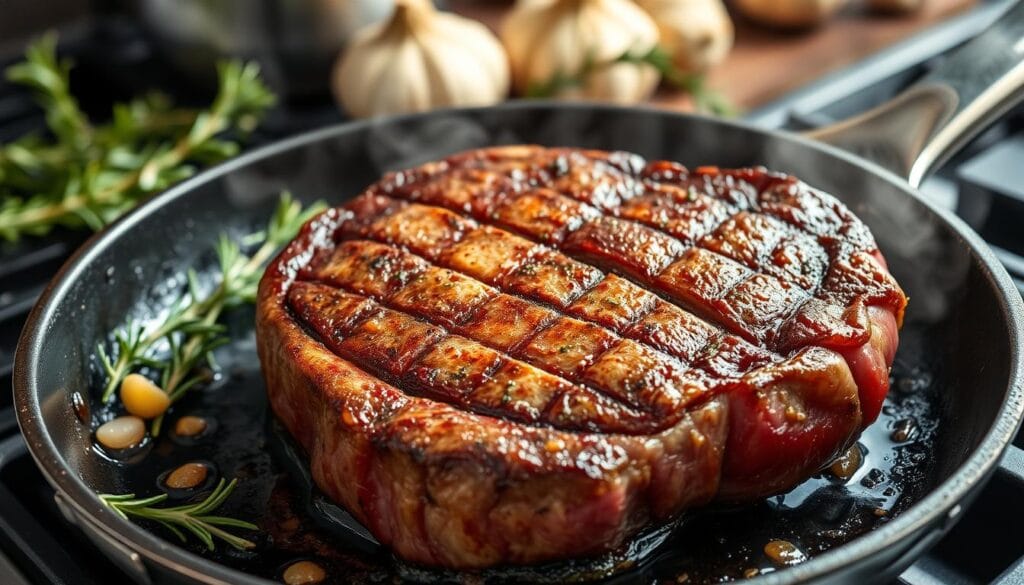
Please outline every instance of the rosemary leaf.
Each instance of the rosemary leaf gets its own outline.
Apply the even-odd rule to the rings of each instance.
[[[147,327],[132,321],[114,333],[114,348],[107,348],[101,343],[97,349],[97,356],[106,379],[101,401],[108,402],[126,375],[145,366],[159,375],[160,385],[173,403],[181,399],[189,390],[206,381],[208,377],[200,371],[203,366],[213,366],[211,355],[214,350],[228,342],[225,327],[218,322],[225,310],[255,301],[258,284],[266,265],[277,250],[293,238],[304,223],[326,207],[321,201],[305,208],[288,193],[283,193],[277,207],[265,229],[243,240],[256,250],[250,255],[245,254],[236,242],[222,233],[216,246],[219,273],[216,286],[208,292],[203,293],[196,274],[190,270],[187,276],[188,285],[163,318]],[[162,416],[154,420],[150,431],[153,436],[160,435]],[[167,351],[157,355],[158,350],[165,347]]]
[[[221,516],[213,516],[209,513],[221,506],[238,484],[236,479],[227,482],[222,478],[212,492],[199,503],[163,508],[155,507],[167,499],[166,494],[136,500],[134,494],[98,494],[101,501],[116,513],[125,518],[146,519],[162,525],[183,541],[187,541],[186,532],[193,534],[211,551],[216,547],[213,539],[217,538],[238,549],[250,549],[255,547],[254,543],[220,528],[222,526],[247,530],[258,530],[257,526],[249,522]]]
[[[113,107],[110,123],[94,125],[81,110],[69,87],[70,62],[56,59],[56,35],[46,35],[27,47],[25,60],[6,69],[7,79],[32,88],[55,142],[32,134],[0,147],[0,238],[15,241],[24,237],[45,235],[58,226],[99,230],[147,197],[195,173],[197,164],[209,164],[237,154],[239,144],[222,138],[225,133],[239,134],[251,131],[275,99],[260,79],[258,67],[252,63],[228,62],[218,66],[219,91],[210,107],[202,111],[172,107],[167,97],[153,93]]]
[[[93,129],[86,116],[80,109],[77,101],[70,92],[68,77],[72,65],[68,60],[58,61],[56,55],[57,36],[51,33],[42,37],[27,48],[24,61],[8,68],[6,74],[7,80],[33,88],[39,104],[44,110],[48,126],[57,138],[59,143],[73,152],[84,152],[88,148]]]

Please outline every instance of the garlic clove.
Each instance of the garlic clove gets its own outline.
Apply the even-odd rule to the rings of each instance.
[[[158,386],[147,378],[139,374],[133,373],[125,377],[121,384],[120,391],[120,399],[129,413],[144,419],[151,419],[162,415],[169,407],[171,403],[170,397]]]
[[[101,425],[96,429],[95,438],[103,447],[117,451],[138,445],[145,439],[145,424],[141,418],[129,415],[113,419]]]
[[[639,57],[648,54],[658,43],[658,30],[653,20],[631,0],[520,0],[503,22],[500,35],[509,57],[514,87],[518,93],[529,95],[538,88],[554,88],[553,79],[572,79],[573,83],[560,84],[554,92],[554,97],[599,99],[623,103],[632,103],[643,100],[652,93],[661,75],[649,64],[615,62],[625,55]]]
[[[336,66],[332,84],[338,100],[349,113],[359,117],[421,111],[439,107],[488,105],[501,101],[507,95],[509,82],[508,62],[500,44],[493,34],[480,23],[453,14],[438,12],[427,0],[398,0],[390,21],[361,30]]]
[[[164,484],[167,488],[179,490],[193,489],[205,482],[210,472],[209,468],[205,464],[196,462],[191,462],[182,465],[169,472],[164,480]]]
[[[682,72],[702,73],[724,60],[732,47],[734,40],[734,27],[722,0],[637,0],[638,4],[654,19],[658,27],[661,45],[672,57],[674,65]]]
[[[598,96],[602,99],[617,104],[627,105],[646,99],[657,85],[661,75],[652,67],[640,67],[627,63],[619,63],[602,68],[598,74],[589,76],[584,86],[583,97],[593,97]]]
[[[327,578],[327,574],[325,570],[317,564],[310,561],[303,560],[293,563],[286,568],[282,576],[283,581],[287,585],[303,585],[321,583]]]

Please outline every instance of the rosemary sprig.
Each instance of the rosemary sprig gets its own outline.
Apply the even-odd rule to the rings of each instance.
[[[305,209],[287,193],[283,193],[276,209],[265,230],[245,238],[245,244],[258,247],[250,256],[243,253],[239,244],[226,235],[221,235],[216,246],[219,274],[216,286],[204,294],[195,270],[187,272],[188,287],[158,323],[147,326],[132,321],[114,335],[114,349],[108,352],[102,343],[98,346],[97,352],[106,380],[102,396],[102,402],[108,401],[126,375],[144,366],[160,373],[161,386],[174,403],[188,391],[207,378],[196,370],[204,364],[213,365],[212,351],[227,342],[224,326],[217,322],[225,309],[255,301],[258,283],[267,263],[276,250],[292,239],[307,219],[326,208],[321,201]],[[155,437],[160,431],[162,416],[153,421],[151,432]],[[166,345],[166,352],[156,353]]]
[[[136,499],[134,494],[98,494],[101,501],[124,519],[135,518],[149,520],[160,524],[178,537],[183,543],[187,541],[186,532],[193,534],[203,542],[210,551],[215,549],[214,537],[238,549],[251,549],[256,546],[253,542],[228,532],[223,527],[257,530],[257,526],[248,522],[228,517],[211,515],[230,495],[237,485],[236,478],[228,482],[223,479],[205,499],[198,503],[164,508],[154,507],[167,499],[167,493],[147,498]]]
[[[7,79],[33,89],[55,142],[31,134],[0,148],[0,238],[14,241],[28,235],[44,235],[57,226],[99,229],[145,198],[195,173],[195,163],[206,164],[229,157],[238,152],[238,144],[220,137],[225,132],[247,132],[253,129],[265,111],[274,103],[274,98],[261,80],[255,63],[226,62],[218,66],[219,90],[210,108],[202,111],[172,108],[168,99],[156,93],[113,107],[111,122],[95,126],[81,110],[69,87],[70,62],[57,60],[55,35],[46,35],[27,48],[25,61],[7,68]]]
[[[737,111],[724,96],[706,87],[703,75],[685,73],[676,68],[669,54],[658,45],[643,53],[626,52],[608,63],[598,63],[595,59],[588,57],[578,71],[570,73],[558,72],[546,81],[533,84],[526,90],[526,97],[537,98],[552,97],[565,90],[581,86],[585,83],[588,76],[603,67],[619,63],[627,63],[651,66],[659,72],[667,83],[690,94],[698,111],[726,117],[736,116]]]

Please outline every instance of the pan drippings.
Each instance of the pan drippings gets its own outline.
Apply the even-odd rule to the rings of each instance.
[[[144,496],[158,491],[155,481],[163,472],[196,460],[209,461],[223,477],[239,477],[240,485],[220,513],[254,522],[261,527],[255,552],[241,552],[222,545],[212,554],[195,544],[188,545],[194,552],[249,573],[280,581],[285,570],[299,561],[313,561],[327,573],[327,582],[371,583],[396,579],[475,582],[481,579],[497,583],[525,580],[560,581],[569,575],[608,576],[615,582],[699,583],[741,579],[783,569],[765,553],[766,544],[784,540],[810,559],[890,521],[928,491],[935,482],[930,458],[938,424],[933,376],[922,364],[909,364],[898,357],[893,370],[893,385],[878,422],[866,430],[860,440],[863,462],[846,481],[826,470],[789,492],[745,508],[716,507],[685,516],[670,531],[644,535],[645,542],[618,556],[506,572],[495,570],[473,575],[424,570],[401,564],[385,552],[368,552],[367,545],[346,532],[323,527],[331,525],[304,506],[306,486],[288,475],[289,462],[274,453],[266,403],[250,328],[239,314],[237,340],[217,353],[225,374],[211,389],[196,393],[176,406],[169,423],[195,412],[216,423],[187,445],[169,433],[159,439],[143,461],[124,466],[126,489]],[[904,335],[906,345],[919,343],[920,335]]]

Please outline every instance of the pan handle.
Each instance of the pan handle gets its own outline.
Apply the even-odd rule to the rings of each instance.
[[[1024,1],[1013,2],[992,25],[975,38],[948,54],[938,66],[911,87],[890,101],[859,115],[806,133],[809,137],[849,150],[905,177],[912,186],[918,187],[924,178],[995,120],[1024,98]]]

